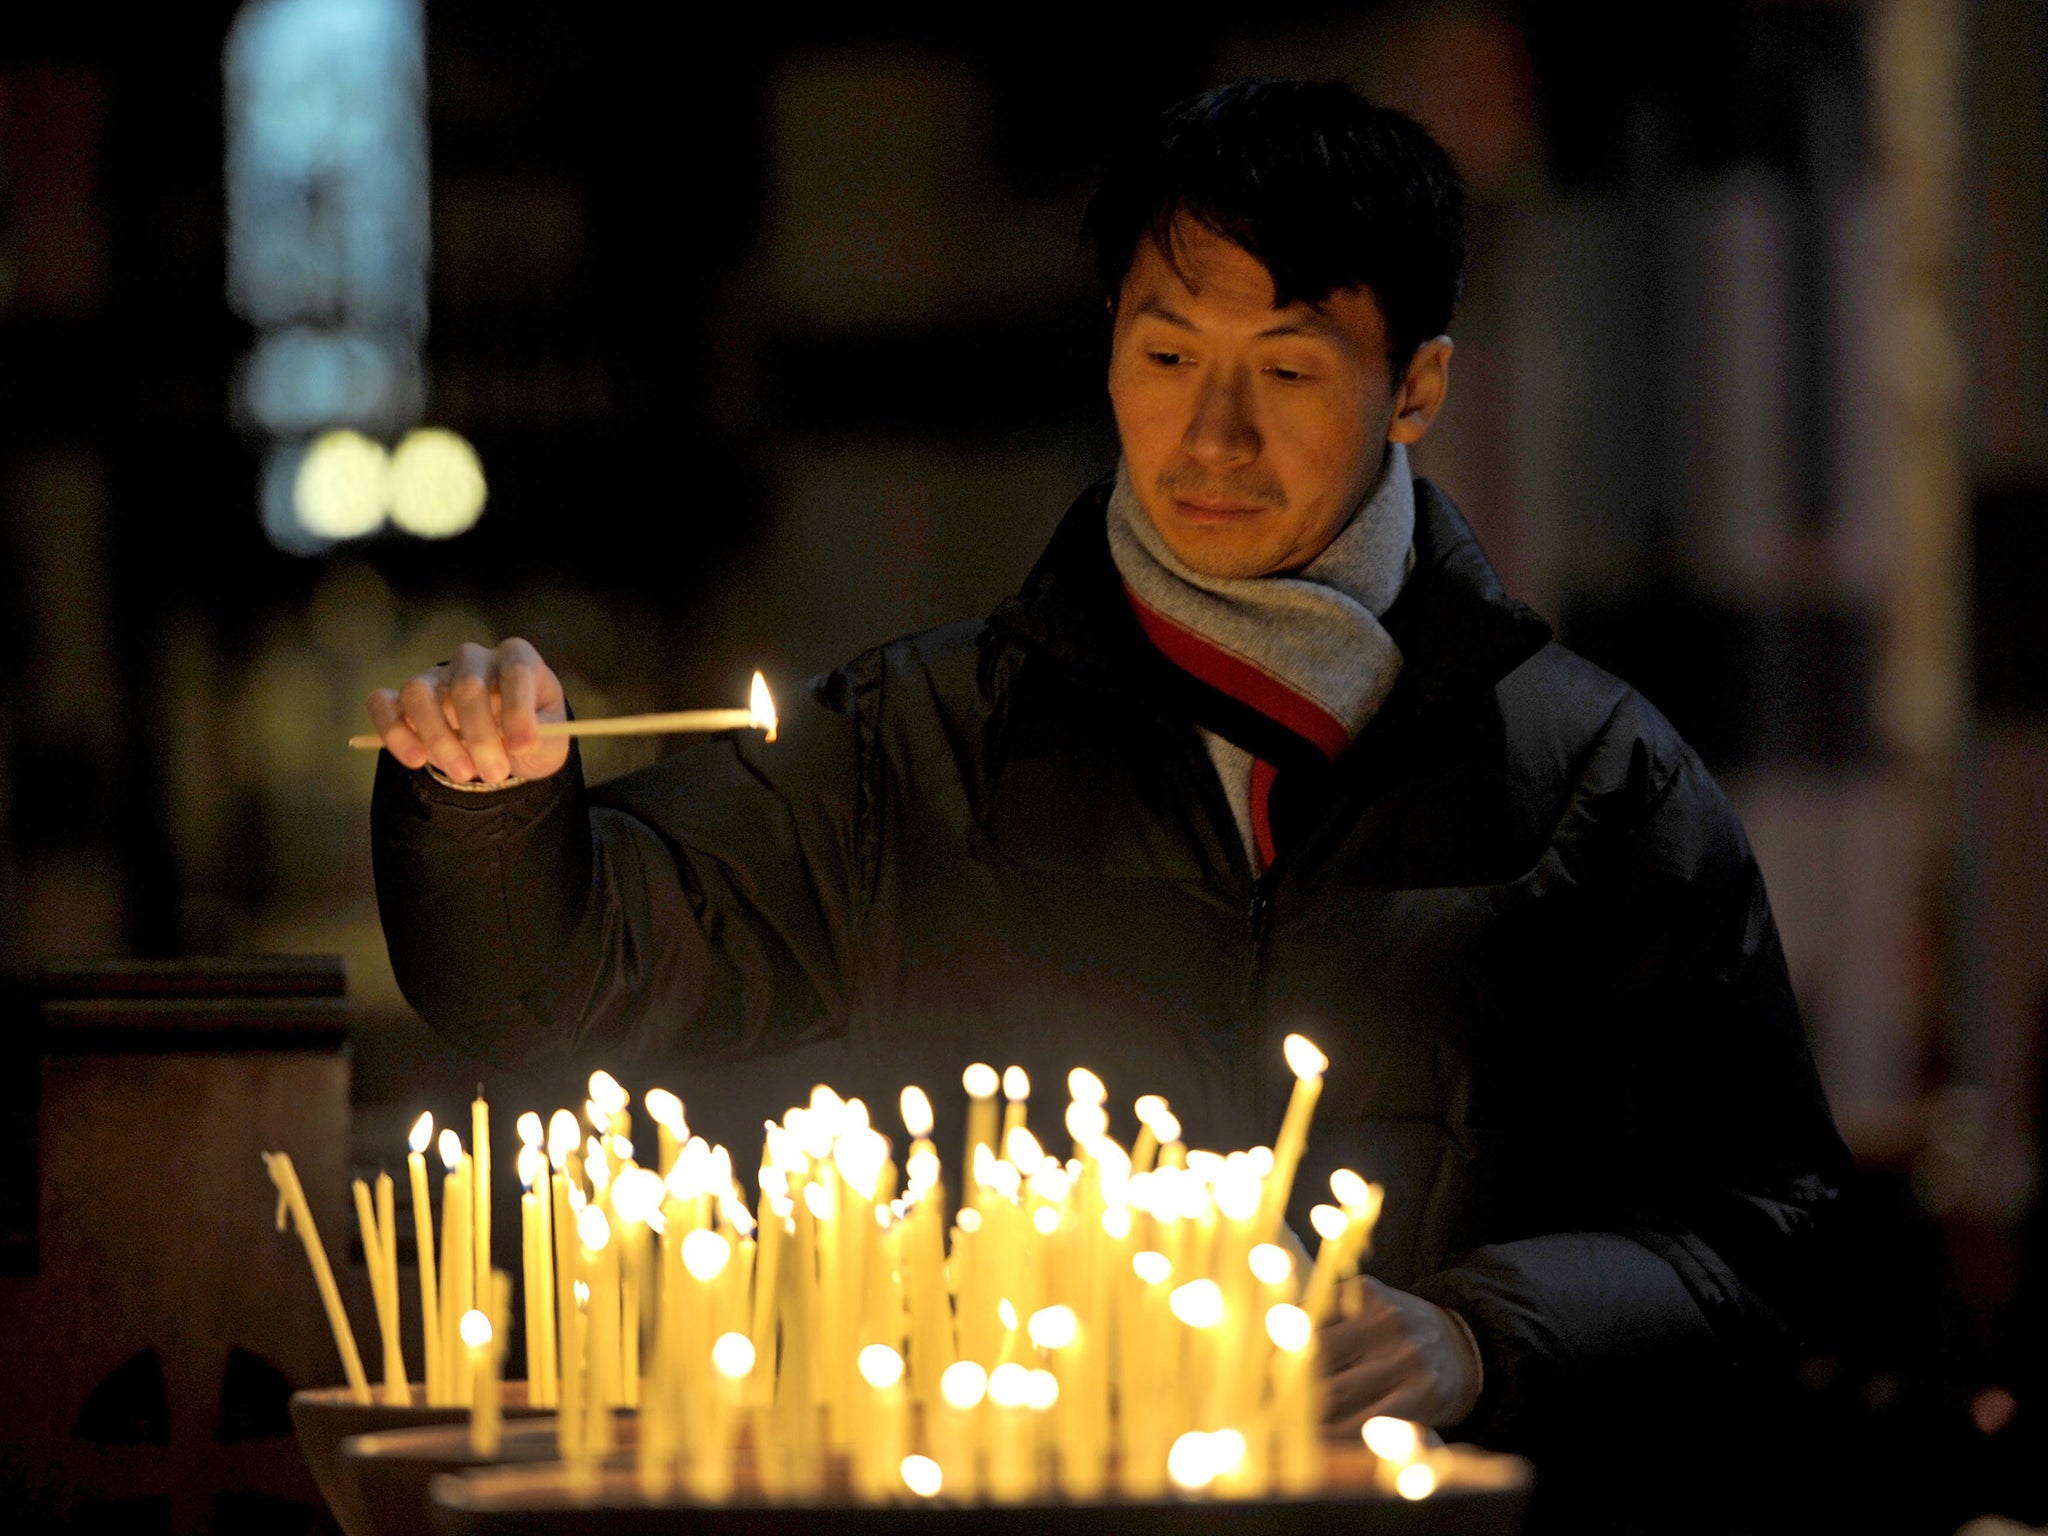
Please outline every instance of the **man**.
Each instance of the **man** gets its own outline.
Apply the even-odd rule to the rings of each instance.
[[[1552,642],[1545,623],[1505,594],[1457,511],[1405,461],[1445,403],[1464,244],[1458,178],[1420,127],[1337,86],[1251,81],[1185,103],[1112,169],[1089,215],[1113,322],[1108,376],[1123,464],[1077,501],[1018,595],[989,618],[890,643],[809,685],[775,745],[718,741],[592,793],[568,750],[534,730],[568,708],[554,674],[524,641],[475,646],[368,705],[387,746],[375,806],[378,891],[397,976],[425,1018],[480,1054],[528,1061],[765,1062],[720,1080],[758,1121],[780,1062],[792,1095],[823,1047],[835,1082],[877,1097],[983,1058],[1053,1076],[1086,1063],[1118,1094],[1166,1093],[1197,1140],[1239,1146],[1271,1137],[1288,1086],[1279,1039],[1302,1029],[1332,1058],[1296,1218],[1335,1166],[1353,1165],[1387,1186],[1368,1292],[1323,1342],[1333,1423],[1389,1411],[1505,1445],[1570,1435],[1596,1415],[1763,1360],[1788,1337],[1805,1236],[1843,1158],[1808,1055],[1760,878],[1736,818],[1695,757],[1641,697]]]

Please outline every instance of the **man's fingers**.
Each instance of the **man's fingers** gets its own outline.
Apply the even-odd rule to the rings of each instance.
[[[510,767],[505,744],[492,704],[494,656],[480,645],[466,643],[458,647],[450,665],[448,691],[463,744],[481,779],[497,784],[509,776]]]
[[[514,754],[531,749],[538,741],[538,657],[524,641],[508,640],[499,649],[500,722],[506,747]]]
[[[1366,1421],[1376,1416],[1386,1416],[1427,1423],[1432,1410],[1431,1391],[1428,1383],[1404,1382],[1370,1400],[1363,1406],[1339,1418],[1327,1421],[1332,1437],[1350,1439],[1358,1437]]]
[[[1356,1427],[1395,1392],[1413,1386],[1411,1375],[1415,1370],[1413,1361],[1404,1362],[1392,1357],[1375,1357],[1329,1376],[1325,1382],[1325,1420],[1329,1423]]]
[[[449,722],[444,702],[444,690],[437,674],[427,673],[411,679],[400,689],[399,700],[405,721],[416,735],[431,762],[450,778],[466,782],[478,778],[475,764]]]
[[[428,759],[428,753],[416,734],[406,722],[397,691],[387,689],[374,691],[367,700],[367,709],[371,720],[384,742],[385,749],[407,768],[415,771],[423,767]]]

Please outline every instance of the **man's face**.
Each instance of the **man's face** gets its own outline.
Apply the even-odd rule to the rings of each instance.
[[[1275,287],[1265,267],[1242,248],[1185,217],[1175,226],[1178,271],[1152,240],[1143,241],[1121,288],[1113,334],[1108,390],[1137,500],[1166,544],[1189,568],[1214,577],[1251,577],[1300,569],[1322,551],[1342,528],[1378,472],[1396,410],[1380,306],[1368,289],[1342,290],[1315,306],[1300,302],[1275,310]]]

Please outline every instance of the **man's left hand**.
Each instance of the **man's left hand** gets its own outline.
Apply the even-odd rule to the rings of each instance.
[[[1466,1418],[1478,1403],[1482,1364],[1463,1321],[1427,1300],[1363,1277],[1353,1282],[1346,1314],[1326,1323],[1319,1336],[1325,1395],[1324,1424],[1338,1435],[1355,1435],[1366,1419],[1379,1414],[1402,1418],[1438,1428],[1451,1427]]]

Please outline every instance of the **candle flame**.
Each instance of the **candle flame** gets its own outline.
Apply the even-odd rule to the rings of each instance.
[[[1328,1068],[1329,1060],[1325,1054],[1305,1037],[1299,1034],[1288,1034],[1283,1043],[1283,1051],[1290,1069],[1298,1079],[1306,1080],[1320,1075]]]
[[[608,1072],[599,1069],[591,1075],[588,1085],[589,1099],[608,1117],[616,1115],[628,1106],[629,1096],[621,1084]]]
[[[904,1374],[904,1359],[895,1349],[885,1344],[870,1344],[860,1351],[857,1362],[860,1373],[870,1386],[878,1390],[886,1390],[897,1386]]]
[[[1146,1094],[1135,1100],[1134,1113],[1142,1125],[1152,1126],[1156,1118],[1168,1112],[1168,1103],[1166,1099],[1156,1094]]]
[[[611,1185],[611,1196],[614,1209],[619,1218],[626,1223],[649,1223],[659,1210],[665,1191],[661,1177],[649,1169],[630,1167],[620,1172]]]
[[[903,1459],[900,1469],[904,1483],[914,1494],[924,1498],[935,1497],[943,1487],[943,1473],[939,1463],[929,1457],[921,1455],[910,1455]]]
[[[1249,1253],[1249,1265],[1254,1275],[1261,1283],[1271,1286],[1283,1284],[1293,1272],[1293,1259],[1286,1249],[1274,1244],[1258,1244]]]
[[[1162,1100],[1162,1106],[1150,1124],[1156,1139],[1162,1144],[1180,1141],[1182,1126],[1178,1118],[1165,1108]]]
[[[545,1156],[537,1146],[525,1145],[520,1148],[516,1162],[517,1174],[523,1188],[533,1190],[543,1179],[547,1165]]]
[[[424,1154],[433,1141],[433,1118],[431,1112],[423,1112],[410,1131],[408,1140],[411,1153]]]
[[[1165,1283],[1172,1275],[1172,1264],[1166,1255],[1152,1250],[1144,1250],[1133,1256],[1133,1268],[1140,1280],[1149,1286],[1155,1286]]]
[[[744,1333],[728,1332],[719,1337],[712,1349],[712,1363],[719,1374],[729,1380],[742,1380],[750,1374],[756,1362],[756,1349],[751,1340]]]
[[[583,1247],[590,1252],[601,1252],[610,1241],[610,1225],[601,1208],[595,1205],[586,1205],[577,1217],[578,1235]]]
[[[1077,1144],[1085,1148],[1089,1147],[1107,1132],[1108,1114],[1101,1103],[1075,1100],[1069,1104],[1065,1114],[1065,1123],[1070,1135]]]
[[[643,1104],[649,1116],[657,1126],[666,1129],[679,1139],[687,1138],[687,1129],[683,1102],[673,1092],[658,1087],[643,1095]]]
[[[921,1088],[913,1085],[904,1088],[899,1097],[900,1114],[908,1134],[917,1140],[930,1137],[933,1125],[933,1112],[929,1098]]]
[[[440,1133],[438,1143],[439,1154],[447,1170],[452,1173],[459,1168],[463,1157],[463,1151],[460,1136],[451,1128],[444,1128]]]
[[[1029,1076],[1021,1066],[1012,1065],[1006,1068],[1002,1076],[1002,1087],[1006,1099],[1014,1101],[1028,1100],[1031,1089]]]
[[[1053,1305],[1032,1313],[1028,1326],[1029,1335],[1036,1346],[1046,1350],[1058,1350],[1072,1344],[1078,1333],[1078,1321],[1072,1309],[1063,1305]]]
[[[1101,1224],[1106,1235],[1115,1241],[1121,1242],[1130,1235],[1132,1224],[1130,1212],[1126,1207],[1117,1206],[1104,1210],[1101,1220]]]
[[[488,1316],[481,1311],[472,1309],[463,1314],[459,1323],[459,1330],[463,1343],[473,1349],[480,1348],[492,1342],[494,1331]]]
[[[732,1245],[725,1237],[713,1231],[699,1228],[685,1236],[681,1245],[682,1262],[689,1274],[699,1282],[708,1283],[723,1271],[731,1256]]]
[[[830,1218],[832,1211],[832,1202],[829,1193],[820,1185],[813,1183],[805,1185],[803,1192],[804,1204],[815,1220],[824,1221]]]
[[[1372,1187],[1359,1174],[1347,1168],[1339,1168],[1330,1175],[1330,1186],[1334,1197],[1340,1206],[1349,1212],[1356,1212],[1367,1208],[1372,1202]]]
[[[971,1064],[962,1074],[963,1089],[974,1099],[986,1099],[992,1097],[998,1090],[1001,1080],[993,1067],[986,1063]]]
[[[526,1111],[518,1117],[515,1128],[521,1143],[526,1146],[539,1147],[543,1145],[545,1138],[544,1126],[538,1114],[532,1111]]]
[[[1417,1461],[1402,1467],[1396,1476],[1395,1483],[1397,1492],[1405,1499],[1417,1501],[1427,1498],[1436,1490],[1438,1482],[1435,1472],[1427,1463]]]
[[[1026,1379],[1026,1392],[1025,1405],[1034,1411],[1042,1413],[1048,1411],[1056,1404],[1059,1394],[1058,1379],[1051,1371],[1039,1368],[1029,1370]]]
[[[1170,1448],[1167,1473],[1176,1486],[1189,1491],[1198,1491],[1208,1487],[1223,1470],[1210,1434],[1200,1431],[1190,1431],[1179,1436]]]
[[[1045,1156],[1042,1146],[1027,1128],[1018,1125],[1011,1129],[1005,1141],[1005,1151],[1012,1166],[1020,1172],[1036,1172],[1044,1162]]]
[[[1275,1158],[1272,1148],[1262,1145],[1251,1148],[1246,1155],[1248,1163],[1259,1178],[1263,1179],[1270,1174],[1274,1166]]]
[[[575,1300],[579,1306],[587,1306],[590,1299],[590,1289],[588,1283],[578,1279],[573,1286]]]
[[[1257,1212],[1262,1192],[1260,1181],[1247,1164],[1226,1169],[1215,1185],[1215,1201],[1218,1209],[1225,1217],[1238,1222],[1248,1221]]]
[[[1277,1348],[1288,1353],[1296,1353],[1308,1347],[1314,1328],[1308,1314],[1298,1306],[1282,1303],[1272,1307],[1267,1311],[1265,1324],[1268,1335]]]
[[[548,1128],[548,1152],[551,1165],[559,1171],[566,1168],[568,1158],[576,1149],[581,1137],[580,1128],[573,1113],[562,1108],[551,1116]]]
[[[1363,1441],[1379,1459],[1404,1464],[1417,1454],[1421,1443],[1418,1427],[1411,1421],[1388,1416],[1376,1416],[1366,1420],[1361,1431]]]
[[[777,739],[779,722],[774,703],[763,674],[757,670],[753,675],[750,690],[749,710],[752,717],[750,724],[754,727],[765,731],[764,741],[773,742]]]
[[[947,1367],[942,1374],[940,1383],[941,1393],[947,1404],[957,1410],[966,1411],[978,1405],[987,1393],[990,1379],[983,1367],[974,1361],[961,1360]]]
[[[1058,1230],[1060,1223],[1058,1209],[1046,1204],[1033,1213],[1033,1225],[1036,1231],[1042,1235],[1049,1236]]]
[[[988,1377],[987,1394],[990,1400],[1001,1408],[1017,1408],[1025,1406],[1029,1399],[1030,1390],[1029,1373],[1025,1366],[1012,1361],[999,1364]]]
[[[1069,1071],[1067,1080],[1070,1098],[1073,1102],[1100,1105],[1106,1100],[1107,1090],[1099,1076],[1085,1067],[1077,1067]]]
[[[1191,1281],[1175,1289],[1169,1296],[1169,1306],[1174,1316],[1188,1326],[1198,1329],[1212,1328],[1223,1322],[1224,1302],[1221,1290],[1213,1281],[1205,1278]]]

